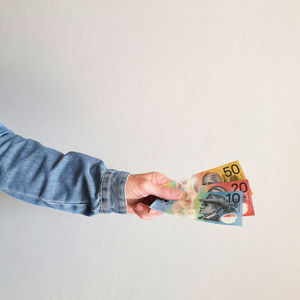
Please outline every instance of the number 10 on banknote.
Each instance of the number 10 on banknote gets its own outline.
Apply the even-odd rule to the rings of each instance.
[[[200,221],[219,224],[223,224],[241,226],[242,224],[242,191],[230,192],[199,192],[194,198],[188,190],[184,190],[181,199],[177,200],[166,201],[158,198],[150,207],[155,210],[162,212],[185,217]]]
[[[242,216],[250,216],[254,215],[254,211],[249,183],[238,161],[236,161],[202,172],[193,175],[191,178],[177,182],[173,181],[165,184],[171,188],[180,188],[184,191],[181,199],[174,201],[167,201],[160,199],[155,200],[150,207],[159,211],[182,216],[190,217],[197,220],[221,224],[242,225]]]

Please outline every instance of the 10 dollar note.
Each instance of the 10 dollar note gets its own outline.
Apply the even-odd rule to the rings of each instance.
[[[174,201],[176,200],[166,201],[158,198],[150,207],[153,209],[158,211],[191,218],[195,220],[219,224],[235,225],[240,226],[242,225],[242,192],[238,191],[236,192],[200,192],[193,200],[189,197],[188,193],[184,193],[184,195],[180,200]]]
[[[165,185],[171,188],[180,188],[184,191],[182,197],[178,200],[167,201],[160,199],[155,200],[150,207],[159,211],[181,216],[189,217],[201,221],[232,225],[242,225],[242,216],[249,216],[254,215],[254,211],[249,183],[238,161],[236,161],[205,171],[195,174],[191,178],[177,182],[173,180]]]

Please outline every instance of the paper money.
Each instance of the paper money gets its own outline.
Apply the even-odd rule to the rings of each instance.
[[[208,170],[192,175],[197,179],[197,183],[198,187],[205,185],[214,184],[224,182],[237,181],[246,179],[246,177],[238,161],[235,161],[230,163]]]
[[[238,181],[246,179],[246,177],[239,162],[237,160],[230,163],[205,171],[193,175],[197,180],[197,186],[199,187],[203,185],[213,184],[218,183],[225,182]],[[251,190],[250,188],[250,193],[253,194]]]
[[[242,180],[240,181],[233,181],[229,182],[205,185],[201,186],[200,191],[207,192],[230,192],[241,191],[243,194],[243,202],[242,206],[243,216],[252,216],[254,215],[254,211],[250,189],[249,183],[248,180]]]
[[[176,200],[166,201],[158,198],[150,207],[155,210],[175,215],[191,218],[195,220],[219,224],[242,226],[242,200],[243,194],[241,191],[231,192],[208,192],[200,191],[195,195],[193,190],[185,189],[180,200],[174,201]]]
[[[242,225],[242,216],[250,216],[254,215],[254,210],[252,200],[252,192],[250,188],[249,183],[238,161],[235,161],[206,171],[204,171],[193,175],[191,178],[179,181],[171,181],[165,185],[171,188],[180,188],[184,191],[181,199],[174,201],[167,201],[160,199],[155,200],[150,207],[156,210],[169,213],[175,215],[190,217],[197,220],[210,221],[220,224]],[[239,201],[234,208],[234,210],[230,211],[233,207],[231,201],[236,200],[239,196]],[[217,201],[208,201],[205,199],[220,199]],[[231,200],[233,194],[235,198]],[[224,206],[227,202],[228,207]],[[226,197],[229,197],[226,203]]]

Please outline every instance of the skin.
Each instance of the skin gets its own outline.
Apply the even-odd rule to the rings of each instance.
[[[152,220],[156,216],[162,215],[163,213],[154,210],[149,207],[156,198],[159,198],[167,200],[177,200],[181,198],[182,194],[181,189],[175,189],[164,186],[164,184],[172,180],[159,172],[149,172],[151,173],[137,174],[131,174],[127,180],[126,189],[126,193],[127,209],[129,214],[135,214],[144,220]]]

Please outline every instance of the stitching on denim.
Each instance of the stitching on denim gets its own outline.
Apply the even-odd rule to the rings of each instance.
[[[102,173],[100,181],[99,194],[99,200],[100,210],[102,214],[103,212],[103,188],[104,178],[105,174],[111,169],[107,169]]]
[[[98,200],[102,200],[102,188],[103,180],[104,176],[109,169],[107,169],[102,172],[99,185],[100,185],[99,188],[98,196]]]
[[[45,199],[41,197],[29,194],[17,191],[2,187],[0,187],[0,190],[6,191],[5,190],[16,193],[24,195],[37,199],[41,200],[47,203],[53,204],[68,205],[89,205],[89,203],[67,203],[63,202],[51,201]]]
[[[125,201],[125,208],[127,214],[128,212],[128,208],[126,196],[126,190],[127,182],[131,174],[129,173],[128,175],[127,173],[127,177],[125,181],[123,193]]]

